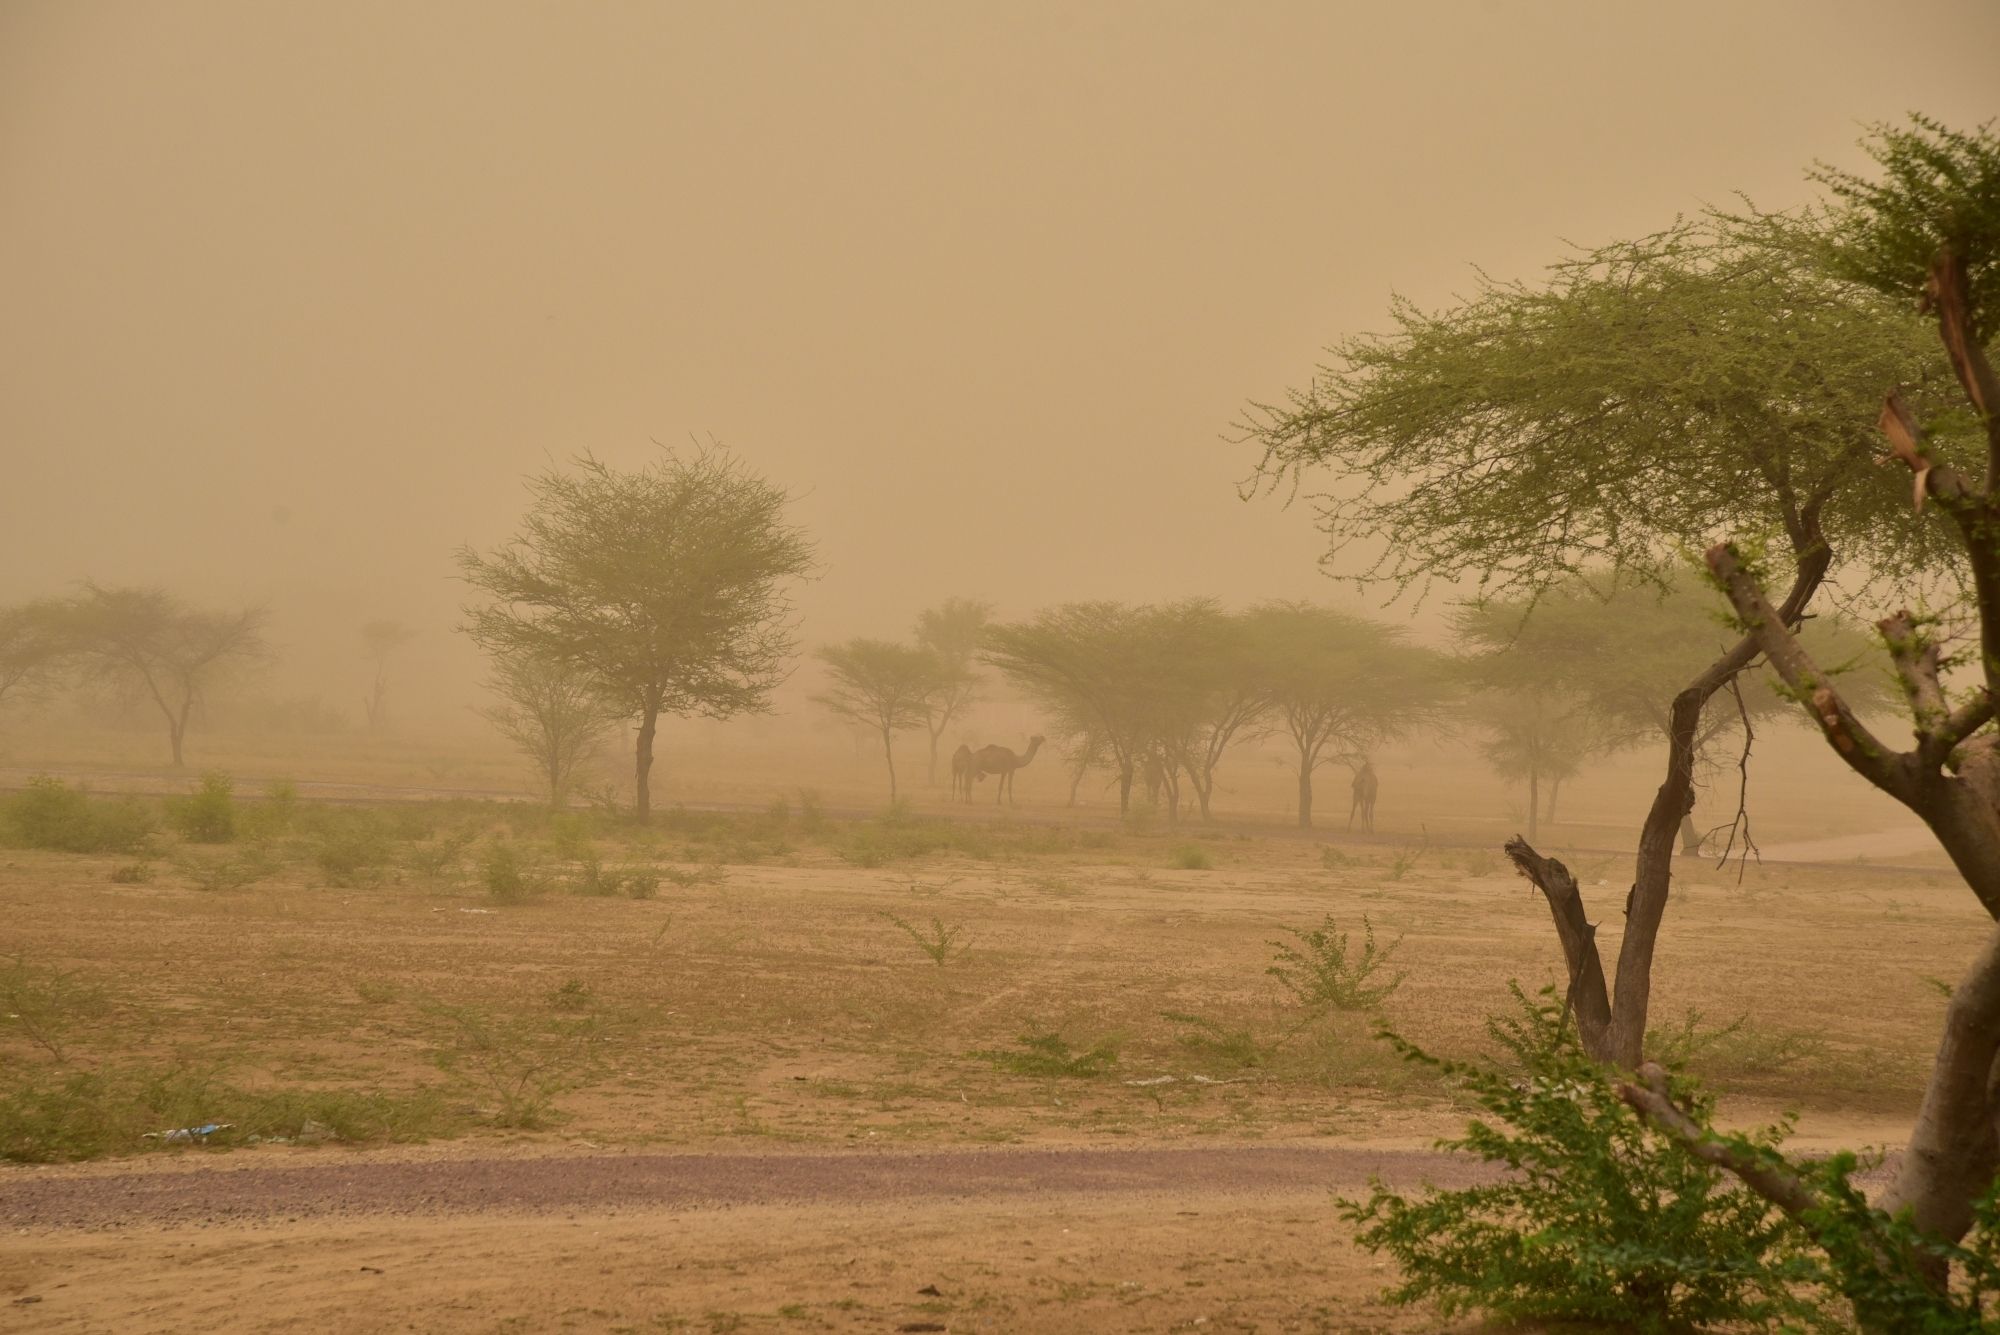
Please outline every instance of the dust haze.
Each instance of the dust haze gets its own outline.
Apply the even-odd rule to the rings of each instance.
[[[1444,1329],[1381,1286],[1422,1266],[1326,1196],[1491,1180],[1435,1143],[1464,1125],[1467,1088],[1377,1041],[1383,1025],[1453,1062],[1494,1058],[1487,1016],[1516,1016],[1539,1092],[1594,1078],[1635,1119],[1683,1094],[1648,1063],[1694,1071],[1731,1129],[1802,1111],[1796,1150],[1890,1147],[1868,1190],[1931,1214],[1897,1167],[1931,1133],[1939,1018],[1978,974],[2000,892],[1917,789],[1854,760],[1920,730],[1912,761],[1993,802],[1991,684],[1970,646],[2000,615],[1960,588],[1952,511],[1982,424],[1942,258],[1921,318],[1896,229],[1868,233],[1891,258],[1829,299],[1813,169],[1874,180],[1898,126],[1977,158],[2000,114],[2000,8],[1974,0],[1591,3],[596,3],[0,3],[0,1086],[0,1295],[65,1328],[772,1328],[811,1316],[823,1330]],[[1553,480],[1486,496],[1448,453],[1463,403],[1513,428]],[[194,1217],[203,1284],[90,1228],[164,1239]],[[1725,457],[1774,421],[1806,443],[1762,475]],[[1991,1248],[1994,1222],[1951,1200],[1933,1231]],[[573,1277],[565,1210],[589,1220],[604,1267]],[[1883,589],[1945,598],[1877,635]],[[1669,496],[1678,440],[1726,443]],[[1625,411],[1626,454],[1592,452],[1594,423]],[[669,1283],[655,1269],[656,1223],[687,1244]],[[1977,251],[1966,300],[1994,299]]]

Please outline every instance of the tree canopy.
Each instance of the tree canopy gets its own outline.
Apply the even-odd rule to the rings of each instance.
[[[875,639],[859,638],[821,648],[817,654],[828,670],[831,686],[813,699],[837,715],[876,730],[882,740],[892,802],[897,798],[897,779],[893,751],[893,733],[924,725],[945,667],[930,650]]]
[[[814,569],[813,546],[785,517],[789,496],[719,448],[683,455],[669,450],[653,463],[628,474],[588,456],[528,479],[532,502],[515,539],[489,554],[462,547],[457,557],[463,579],[493,600],[466,608],[466,632],[491,653],[527,653],[569,664],[588,674],[624,717],[636,720],[635,811],[641,822],[648,817],[654,741],[660,715],[723,718],[766,708],[796,649],[788,584]]]

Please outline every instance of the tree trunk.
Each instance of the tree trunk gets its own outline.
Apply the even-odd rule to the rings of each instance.
[[[1682,856],[1697,857],[1701,855],[1703,840],[1703,835],[1696,827],[1690,812],[1682,817],[1679,828],[1680,852]]]
[[[1631,891],[1627,898],[1625,931],[1609,1006],[1610,1022],[1603,1059],[1633,1070],[1641,1063],[1650,999],[1650,974],[1657,935],[1663,919],[1671,885],[1676,834],[1692,809],[1694,764],[1698,727],[1705,703],[1755,657],[1760,647],[1755,633],[1747,635],[1674,697],[1668,719],[1668,768],[1643,824]],[[1780,625],[1794,625],[1817,589],[1830,563],[1831,551],[1822,544],[1802,551],[1791,589],[1777,615]],[[1571,992],[1580,1015],[1585,1004],[1579,989],[1589,989],[1589,979],[1578,971],[1565,938],[1565,955],[1570,964]],[[1515,864],[1553,900],[1562,892],[1538,879],[1534,866],[1542,861],[1537,854],[1534,863],[1514,856]],[[1592,939],[1588,956],[1600,978],[1603,964]]]
[[[883,742],[889,777],[890,798],[892,805],[897,799],[897,779],[893,756],[892,735],[890,728],[884,727],[882,731]]]
[[[1545,819],[1552,824],[1556,821],[1557,801],[1558,795],[1562,780],[1560,776],[1551,777],[1545,812]]]
[[[930,732],[927,781],[928,787],[935,788],[936,784],[938,768],[938,751],[942,728]]]
[[[648,824],[650,816],[650,785],[649,778],[654,758],[654,744],[657,728],[658,710],[649,706],[643,711],[635,748],[635,820],[642,825]]]
[[[1135,776],[1132,766],[1129,762],[1121,765],[1119,772],[1119,807],[1121,818],[1129,816],[1131,796]]]
[[[1313,803],[1312,764],[1302,756],[1298,776],[1298,827],[1305,829],[1312,828],[1312,809]]]
[[[1531,842],[1538,839],[1538,818],[1540,807],[1539,780],[1539,768],[1531,764],[1529,774],[1530,800],[1528,814],[1528,838]]]

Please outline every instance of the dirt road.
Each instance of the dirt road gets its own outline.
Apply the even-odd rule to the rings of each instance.
[[[1346,1239],[1330,1195],[1379,1175],[1402,1184],[1467,1181],[1478,1168],[1431,1152],[1284,1145],[888,1152],[385,1159],[327,1155],[310,1164],[267,1166],[247,1154],[200,1165],[189,1157],[144,1171],[13,1170],[0,1177],[0,1329],[84,1331],[392,1330],[1017,1331],[1438,1329],[1434,1314],[1398,1312],[1375,1300],[1387,1273]]]

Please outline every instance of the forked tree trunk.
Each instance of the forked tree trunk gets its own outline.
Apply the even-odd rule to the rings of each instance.
[[[890,799],[893,804],[897,799],[897,776],[893,757],[892,734],[890,728],[884,727],[882,733],[885,757],[889,776]]]
[[[1677,831],[1692,808],[1697,729],[1706,703],[1757,655],[1760,647],[1755,633],[1747,635],[1674,697],[1669,714],[1667,769],[1642,827],[1633,883],[1625,905],[1625,930],[1610,995],[1594,935],[1578,938],[1564,925],[1567,901],[1574,901],[1579,922],[1582,918],[1581,896],[1572,878],[1566,886],[1543,879],[1540,869],[1561,864],[1541,857],[1519,837],[1506,846],[1515,865],[1547,898],[1564,946],[1572,1004],[1587,1051],[1599,1059],[1635,1070],[1643,1057],[1654,949],[1670,893]],[[1784,605],[1777,613],[1785,626],[1795,624],[1823,579],[1832,558],[1811,515],[1801,520],[1800,531],[1810,536]],[[1601,1040],[1587,1033],[1586,1016],[1601,1012],[1608,1017]]]

